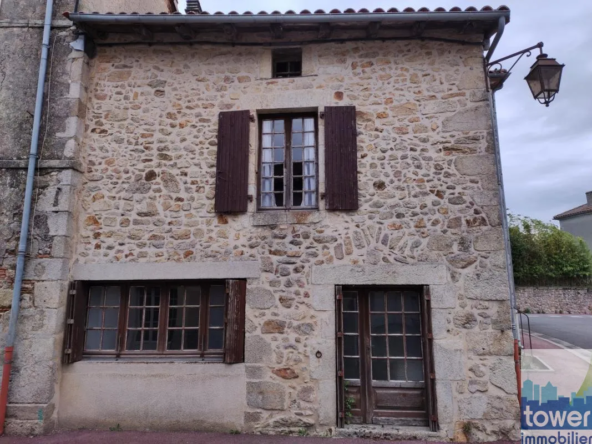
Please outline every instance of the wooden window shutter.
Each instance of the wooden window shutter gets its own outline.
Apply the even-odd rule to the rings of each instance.
[[[226,285],[228,301],[227,302],[226,327],[225,348],[225,357],[224,362],[228,364],[244,363],[245,330],[246,285],[246,280],[227,280]]]
[[[235,213],[246,212],[248,208],[248,178],[250,111],[220,112],[219,117],[217,161],[215,202],[215,212],[220,213]]]
[[[356,107],[352,106],[344,106],[342,107],[325,107],[325,197],[327,210],[358,210],[357,147]]]
[[[424,361],[426,380],[426,398],[428,410],[428,420],[431,431],[438,431],[438,416],[437,412],[435,367],[433,357],[433,336],[431,316],[431,295],[429,286],[423,286],[422,327],[422,339],[424,343],[425,357]]]
[[[336,286],[336,323],[337,345],[337,407],[338,413],[337,422],[337,426],[341,428],[345,426],[345,397],[344,370],[343,349],[344,345],[343,324],[343,295],[342,286]]]
[[[84,346],[86,317],[87,313],[88,297],[88,284],[78,281],[76,282],[71,282],[68,290],[66,310],[66,325],[64,335],[63,364],[68,364],[80,361],[82,358]]]

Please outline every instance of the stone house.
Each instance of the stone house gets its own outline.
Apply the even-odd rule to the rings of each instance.
[[[52,35],[58,41],[50,80],[47,150],[40,162],[30,254],[27,259],[6,427],[13,433],[39,433],[55,428],[88,428],[232,430],[266,433],[298,432],[450,440],[517,439],[518,405],[513,359],[511,315],[500,212],[492,99],[484,66],[484,53],[501,20],[509,21],[510,11],[502,9],[353,11],[170,15],[69,13]],[[3,212],[1,288],[8,293],[14,277],[15,218],[22,193],[24,148],[0,163],[12,176],[0,189],[11,210]],[[1,320],[5,332],[8,312]]]
[[[559,221],[561,229],[583,239],[592,251],[592,191],[586,193],[586,203],[582,205],[555,216],[554,219]]]

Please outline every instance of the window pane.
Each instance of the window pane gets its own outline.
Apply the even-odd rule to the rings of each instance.
[[[414,292],[404,292],[404,297],[405,311],[408,312],[419,312],[419,297],[418,293]]]
[[[359,356],[359,335],[344,335],[344,355],[349,356]]]
[[[101,332],[100,330],[90,330],[86,332],[86,338],[85,349],[88,350],[100,350]]]
[[[402,310],[401,297],[401,293],[399,292],[388,292],[387,295],[387,305],[388,311],[394,311],[399,312]]]
[[[272,150],[270,149],[263,149],[262,152],[262,161],[265,162],[272,162]]]
[[[402,323],[402,315],[400,314],[389,314],[388,317],[388,330],[389,334],[400,334],[403,332]]]
[[[316,179],[312,177],[307,177],[309,178],[305,178],[305,185],[304,189],[308,191],[311,191],[316,189]]]
[[[212,327],[222,327],[224,324],[224,307],[211,307],[210,309],[209,326]]]
[[[297,176],[301,176],[303,173],[303,164],[300,162],[296,162],[298,163],[293,163],[293,175]]]
[[[283,207],[284,205],[284,198],[283,193],[277,193],[273,196],[275,196],[275,205],[278,207]]]
[[[88,310],[88,314],[87,327],[90,328],[100,328],[102,325],[102,314],[103,310],[99,308],[92,308]]]
[[[292,136],[292,146],[295,147],[302,146],[303,144],[303,134],[301,133],[293,133]]]
[[[385,322],[385,315],[383,314],[372,314],[371,317],[371,333],[374,334],[382,334],[386,333]]]
[[[130,300],[129,305],[132,306],[143,306],[144,304],[144,287],[131,287],[130,292]]]
[[[89,306],[98,306],[103,305],[103,287],[100,286],[90,287],[90,291]]]
[[[372,379],[377,381],[381,381],[388,380],[388,376],[387,367],[388,361],[385,359],[372,359]]]
[[[407,350],[406,348],[407,357],[422,357],[421,337],[417,336],[408,336],[406,338],[406,342]]]
[[[301,191],[303,186],[303,179],[301,178],[294,178],[293,181],[293,189],[296,191]]]
[[[346,311],[356,311],[358,310],[357,301],[358,303],[357,293],[355,292],[344,292],[343,297],[343,310]]]
[[[270,191],[274,191],[272,189],[272,179],[263,179],[262,184],[262,191],[266,192]]]
[[[420,315],[418,314],[406,314],[405,317],[405,333],[408,334],[419,334],[421,333],[420,322]]]
[[[284,121],[282,120],[276,120],[274,123],[274,131],[275,133],[279,133],[284,132]]]
[[[315,138],[314,133],[305,133],[304,136],[304,145],[307,146],[315,146]]]
[[[303,149],[301,148],[293,148],[292,151],[292,161],[295,162],[301,162],[303,159]]]
[[[305,193],[305,200],[304,204],[307,206],[315,206],[316,204],[316,194],[312,193]]]
[[[182,327],[183,325],[183,320],[182,315],[183,317],[183,310],[184,309],[180,308],[171,307],[170,309],[169,307],[169,317],[168,326],[171,327]]]
[[[183,305],[184,303],[184,292],[185,288],[183,287],[171,287],[170,290],[170,296],[169,305],[172,306]]]
[[[306,118],[308,119],[304,119],[304,125],[305,123],[304,130],[307,131],[313,131],[315,130],[314,125],[314,119],[312,118]]]
[[[405,370],[405,361],[401,359],[394,359],[396,360],[390,359],[390,381],[406,381]]]
[[[284,149],[274,149],[274,161],[277,162],[283,162],[284,160]]]
[[[262,136],[262,147],[265,148],[271,148],[272,146],[272,136],[271,134],[267,134]]]
[[[156,328],[158,327],[159,315],[159,308],[146,308],[145,312],[144,325],[145,328]]]
[[[262,196],[262,207],[272,207],[273,205],[273,196],[270,194],[265,194],[263,195]]]
[[[385,311],[384,306],[384,292],[370,292],[370,310],[374,312],[383,312]]]
[[[305,160],[309,160],[311,161],[315,160],[315,149],[313,148],[305,148]]]
[[[143,309],[129,309],[128,326],[130,328],[141,328],[142,324]]]
[[[264,133],[268,133],[272,132],[272,128],[273,122],[268,120],[264,121],[263,122],[263,131]]]
[[[285,176],[284,175],[284,164],[282,163],[277,163],[279,164],[274,164],[274,176],[279,177]]]
[[[102,350],[115,350],[116,346],[117,330],[104,330],[103,335]]]
[[[223,349],[223,330],[221,329],[209,329],[208,340],[208,349]]]
[[[210,306],[217,305],[225,305],[225,297],[226,291],[225,286],[219,285],[212,285],[210,288]]]
[[[407,360],[407,372],[408,380],[413,381],[424,381],[423,370],[423,360]]]
[[[344,313],[343,316],[344,332],[351,333],[358,333],[358,314],[356,313]]]
[[[302,205],[303,196],[302,193],[293,193],[293,206],[297,207]]]
[[[196,350],[198,347],[198,330],[194,329],[189,329],[191,330],[185,330],[184,333],[184,349],[187,350]]]
[[[371,339],[372,352],[372,356],[377,357],[386,357],[387,355],[386,340],[386,336],[372,336]]]
[[[146,305],[149,306],[159,306],[160,304],[160,288],[148,288],[146,293]]]
[[[185,327],[195,327],[199,326],[199,317],[200,309],[198,308],[186,308],[185,311]]]
[[[305,165],[304,174],[308,176],[311,176],[316,174],[314,162],[306,162]]]
[[[274,191],[284,191],[284,179],[282,178],[275,178],[274,181]]]
[[[126,347],[127,350],[135,351],[141,349],[141,339],[142,331],[140,330],[133,330],[127,332],[127,336]]]
[[[117,308],[115,309],[105,309],[104,318],[104,327],[107,328],[117,328],[118,324],[119,314],[119,309]]]
[[[156,350],[157,348],[158,332],[157,330],[144,330],[143,334],[144,332],[143,350]]]
[[[344,377],[347,379],[360,379],[359,364],[359,358],[344,358]]]
[[[292,131],[295,132],[301,132],[303,129],[303,120],[301,119],[293,119],[292,124]]]
[[[187,287],[186,292],[186,305],[191,306],[199,306],[201,301],[201,288],[199,287]]]
[[[116,286],[111,286],[106,288],[106,298],[105,305],[108,306],[114,306],[118,307],[120,304],[120,287]]]
[[[273,174],[273,168],[272,164],[263,164],[262,169],[262,176],[265,177],[271,177]]]
[[[276,147],[280,147],[280,148],[284,147],[285,143],[283,134],[275,134],[273,137],[273,146]]]
[[[182,337],[183,331],[181,330],[168,330],[167,350],[181,350],[182,341]]]
[[[389,336],[388,340],[389,342],[389,356],[393,357],[404,357],[404,347],[403,342],[404,336]]]

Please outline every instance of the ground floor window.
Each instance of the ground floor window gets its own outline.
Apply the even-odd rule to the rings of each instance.
[[[242,362],[244,354],[244,313],[246,282],[236,280],[219,281],[125,282],[76,282],[71,285],[67,310],[67,321],[64,351],[64,361],[68,363],[75,362],[85,357],[150,357],[171,356],[200,358],[207,361]]]
[[[437,426],[435,400],[429,287],[337,287],[337,328],[340,423],[356,423],[431,426],[434,430]]]

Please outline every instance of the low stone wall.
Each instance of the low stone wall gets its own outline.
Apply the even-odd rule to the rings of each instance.
[[[553,287],[516,287],[517,306],[520,311],[528,310],[532,313],[555,313],[578,314],[592,314],[592,288],[575,288]]]

